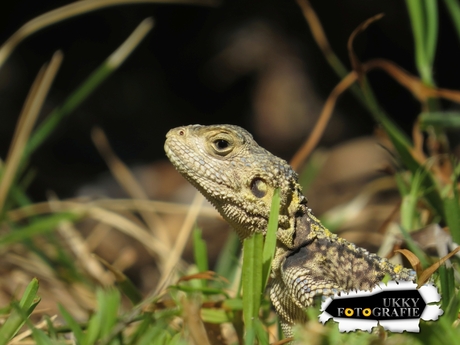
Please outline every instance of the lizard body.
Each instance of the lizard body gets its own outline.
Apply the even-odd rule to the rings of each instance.
[[[211,126],[191,125],[172,129],[168,132],[165,147],[166,154],[178,171],[202,193],[216,208],[223,217],[237,232],[241,240],[256,232],[265,233],[267,227],[273,193],[277,187],[280,191],[280,206],[276,248],[271,270],[270,298],[281,320],[282,327],[286,336],[292,336],[292,324],[306,321],[304,309],[311,305],[316,295],[328,296],[337,292],[355,289],[368,290],[377,285],[387,273],[395,280],[415,280],[415,272],[404,268],[400,265],[393,265],[387,260],[356,246],[332,233],[324,227],[307,206],[307,200],[301,191],[297,173],[293,171],[287,162],[275,156],[257,144],[250,133],[240,127],[232,125],[215,125]]]

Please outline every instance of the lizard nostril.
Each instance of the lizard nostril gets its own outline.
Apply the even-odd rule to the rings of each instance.
[[[185,131],[183,130],[179,130],[178,134],[181,136],[183,136],[185,133]]]

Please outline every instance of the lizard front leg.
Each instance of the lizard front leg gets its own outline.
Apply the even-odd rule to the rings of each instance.
[[[293,300],[291,291],[285,284],[281,277],[277,277],[271,281],[270,295],[270,299],[276,311],[280,318],[281,327],[285,337],[289,337],[293,336],[292,330],[292,326],[297,323],[306,323],[306,315],[303,307],[301,307]]]

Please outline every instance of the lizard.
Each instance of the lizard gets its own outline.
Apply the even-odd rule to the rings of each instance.
[[[255,233],[266,233],[271,206],[271,202],[275,189],[279,188],[280,200],[278,227],[276,234],[276,246],[271,268],[270,299],[280,319],[283,332],[287,338],[292,336],[292,325],[307,322],[304,309],[312,305],[316,296],[326,297],[343,291],[372,289],[388,274],[392,280],[415,280],[416,275],[414,271],[391,263],[386,259],[372,253],[349,242],[326,229],[313,214],[307,203],[307,199],[302,193],[297,174],[286,161],[272,154],[257,144],[250,133],[243,128],[233,125],[190,125],[171,129],[167,134],[164,148],[167,156],[178,171],[206,197],[243,240]]]

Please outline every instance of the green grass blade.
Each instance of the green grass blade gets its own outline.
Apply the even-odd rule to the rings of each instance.
[[[460,2],[457,0],[444,0],[444,2],[448,8],[448,12],[450,15],[458,36],[458,37],[460,41]]]
[[[449,306],[455,297],[456,296],[455,287],[455,283],[454,270],[445,266],[447,265],[441,265],[438,270],[439,274],[441,290],[442,295],[441,304],[442,309],[446,312],[446,316],[453,322],[457,318],[458,310],[450,310],[450,314],[447,314],[447,310]]]
[[[74,110],[78,106],[104,81],[119,67],[132,52],[151,29],[153,26],[153,20],[148,18],[141,23],[118,49],[107,58],[105,62],[90,75],[64,102],[63,106],[54,110],[35,131],[30,138],[24,152],[23,161],[27,159],[43,142],[52,132],[60,121]]]
[[[413,157],[411,153],[412,145],[410,140],[386,114],[379,106],[370,86],[364,77],[364,82],[358,94],[354,92],[370,112],[376,121],[380,123],[392,142],[406,167],[413,173],[420,169],[424,169]],[[436,189],[434,181],[431,174],[425,174],[422,183],[423,187],[428,191],[426,197],[431,207],[442,217],[444,217],[444,211],[442,205],[442,201]],[[417,33],[416,43],[420,41],[418,47],[424,47],[423,36],[423,28],[421,7],[423,2],[416,0],[406,0],[409,10],[411,18],[417,18],[413,24]],[[332,66],[339,76],[343,78],[342,72],[337,70],[334,66]],[[431,78],[431,67],[424,73]],[[420,56],[424,56],[425,49],[417,48],[421,51]],[[421,60],[427,61],[426,57]]]
[[[276,235],[278,228],[278,218],[279,214],[280,200],[279,189],[275,189],[272,201],[271,209],[268,224],[263,251],[262,260],[263,264],[262,279],[262,289],[261,293],[263,293],[267,284],[270,275],[271,267],[272,260],[275,252],[276,242]]]
[[[22,207],[29,205],[32,203],[31,199],[26,195],[22,189],[15,185],[12,185],[11,188],[10,192],[10,196],[13,200],[12,199],[17,206]],[[7,200],[8,203],[12,200]],[[10,209],[10,207],[6,208],[4,209]]]
[[[443,202],[446,216],[446,221],[451,233],[452,238],[456,243],[460,243],[460,202],[459,193],[457,188],[454,184],[454,186],[448,186],[447,195],[443,198]]]
[[[232,231],[228,236],[227,241],[222,249],[216,264],[215,265],[215,270],[218,275],[225,277],[230,281],[234,280],[239,265],[239,261],[238,256],[241,243],[235,231]],[[211,285],[215,285],[214,281]]]
[[[442,200],[437,190],[434,179],[430,172],[427,171],[425,167],[419,164],[417,160],[413,157],[411,152],[412,148],[412,145],[407,145],[406,141],[401,137],[399,130],[396,130],[385,121],[381,123],[398,153],[403,164],[414,174],[415,174],[419,171],[421,175],[421,185],[425,191],[426,200],[437,214],[444,218],[445,217],[444,210],[442,206]]]
[[[402,227],[409,231],[413,230],[421,225],[416,223],[419,216],[417,210],[417,206],[419,199],[422,194],[421,185],[422,176],[422,172],[418,171],[412,177],[410,192],[403,196],[402,200],[401,209],[401,223]]]
[[[142,295],[138,288],[135,285],[128,277],[124,275],[125,279],[116,283],[120,291],[130,300],[133,305],[135,305],[139,304],[142,300]]]
[[[431,70],[432,68],[435,56],[437,43],[438,33],[438,9],[437,0],[425,0],[420,3],[425,4],[426,24],[426,41],[425,45],[427,60]]]
[[[166,326],[162,323],[158,323],[158,324],[144,332],[138,342],[136,342],[136,345],[146,345],[155,344],[154,340],[158,340],[158,338],[162,332],[166,332],[165,331]]]
[[[202,237],[202,233],[201,228],[195,227],[193,231],[193,241],[194,255],[195,263],[197,267],[199,272],[204,272],[209,270],[207,250],[207,246],[205,242]],[[201,279],[199,284],[203,287],[206,287],[207,283],[206,279]]]
[[[242,277],[243,299],[243,319],[245,327],[245,345],[254,344],[255,334],[253,321],[255,300],[254,295],[254,281],[252,273],[255,265],[254,260],[254,256],[255,236],[251,236],[243,241],[243,266]]]
[[[254,323],[255,325],[255,331],[256,337],[260,345],[269,345],[269,339],[267,330],[265,328],[262,323],[259,319],[256,319]]]
[[[39,289],[39,283],[37,279],[33,278],[31,282],[28,285],[19,303],[19,306],[24,309],[28,309],[33,305],[34,301],[37,297],[38,287]]]
[[[35,339],[35,344],[38,345],[45,345],[60,344],[56,341],[55,341],[48,336],[41,330],[36,328],[35,326],[31,328],[34,341]]]
[[[254,320],[258,319],[258,314],[261,300],[262,278],[262,266],[263,236],[261,233],[257,233],[245,239],[243,245],[243,260],[242,275],[243,297],[243,319],[245,327],[245,344],[253,344],[255,337],[255,329]]]
[[[196,227],[194,228],[193,235],[194,250],[195,264],[197,265],[199,272],[204,272],[208,270],[209,270],[207,252],[207,247],[205,242],[202,237],[202,231],[200,228]]]
[[[120,291],[129,298],[133,305],[136,305],[141,302],[143,298],[142,294],[129,278],[123,272],[118,269],[105,260],[98,256],[96,256],[97,258],[106,268],[112,272],[115,277],[117,286]]]
[[[51,339],[56,340],[57,340],[57,331],[55,326],[53,325],[52,321],[48,315],[44,315],[44,318],[46,322],[47,326],[47,330]]]
[[[84,339],[82,343],[80,344],[85,345],[93,345],[96,341],[98,338],[101,327],[102,327],[100,319],[100,315],[97,311],[97,313],[92,315],[88,322],[88,324]]]
[[[444,129],[456,129],[460,128],[460,112],[431,112],[429,113],[422,113],[419,117],[420,125],[421,129],[425,129],[430,126],[438,127]]]
[[[429,58],[429,54],[427,53],[427,22],[425,5],[425,1],[413,0],[406,0],[406,4],[408,9],[415,43],[415,61],[420,75],[423,82],[428,85],[434,85],[432,78],[432,70]],[[431,28],[432,34],[433,36],[433,28]],[[432,38],[428,40],[432,41]],[[433,0],[426,0],[431,1]]]
[[[83,331],[78,323],[63,306],[59,304],[58,306],[60,314],[64,319],[68,326],[71,330],[77,342],[77,343],[82,344],[84,340],[84,335]]]
[[[410,251],[414,253],[420,261],[423,268],[426,268],[430,266],[430,262],[428,260],[424,251],[420,249],[416,243],[412,238],[409,233],[405,228],[401,226],[400,229],[402,235]]]
[[[233,321],[232,320],[227,311],[223,309],[216,309],[202,308],[201,311],[201,316],[203,320],[203,322],[210,323],[220,324]]]
[[[112,329],[116,323],[118,315],[118,311],[120,307],[120,295],[118,291],[114,289],[109,289],[107,290],[98,290],[97,293],[98,307],[102,322],[101,321],[101,326],[102,326],[100,331],[101,337],[106,337],[110,335],[112,331]]]
[[[92,315],[88,323],[88,326],[82,345],[93,345],[96,341],[104,339],[104,344],[114,344],[118,343],[117,338],[111,339],[107,339],[107,337],[117,335],[112,333],[117,321],[119,306],[120,308],[120,296],[118,291],[114,289],[107,290],[97,290],[97,309],[96,314]]]
[[[4,345],[8,343],[16,334],[26,321],[39,302],[39,298],[36,296],[38,289],[39,285],[38,281],[35,277],[28,285],[20,301],[17,305],[17,308],[13,308],[8,318],[5,322],[0,329],[0,345]]]
[[[314,181],[320,171],[320,170],[327,158],[327,154],[321,150],[315,150],[312,154],[308,161],[308,164],[305,164],[303,171],[299,175],[299,183],[302,187],[303,191],[306,193]]]
[[[65,212],[66,213],[55,214],[35,220],[30,225],[19,228],[1,237],[0,238],[0,247],[23,241],[24,240],[29,239],[37,235],[48,233],[54,231],[59,224],[63,221],[69,221],[73,222],[77,220],[83,216],[81,214]]]
[[[410,140],[398,126],[381,110],[369,85],[366,81],[363,85],[364,94],[366,98],[368,107],[376,121],[379,122],[387,134],[398,153],[403,164],[414,174],[419,170],[423,172],[421,184],[426,192],[426,199],[432,208],[435,210],[437,214],[444,218],[445,216],[441,198],[438,192],[432,175],[427,171],[425,167],[419,164],[417,160],[413,157],[412,152],[413,146]]]

